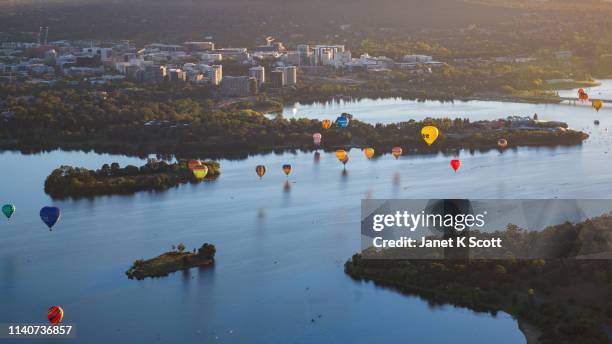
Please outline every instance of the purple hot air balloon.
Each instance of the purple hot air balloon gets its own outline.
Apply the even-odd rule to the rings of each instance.
[[[53,226],[56,224],[60,217],[61,213],[60,209],[58,207],[50,206],[44,206],[40,211],[40,216],[43,222],[48,226],[50,231],[51,231]]]

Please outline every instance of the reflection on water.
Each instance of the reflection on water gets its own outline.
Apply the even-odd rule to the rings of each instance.
[[[18,210],[10,224],[0,222],[0,244],[2,312],[0,322],[44,322],[44,312],[52,303],[64,306],[67,322],[79,322],[79,336],[74,343],[108,343],[118,336],[122,342],[206,342],[216,338],[230,342],[331,342],[378,342],[405,341],[407,332],[413,342],[524,343],[514,319],[501,312],[494,318],[447,305],[430,309],[428,302],[367,283],[353,281],[344,274],[342,264],[360,248],[360,198],[488,198],[609,198],[612,193],[612,160],[607,156],[612,140],[607,128],[612,125],[611,106],[597,112],[585,106],[516,104],[491,102],[422,103],[391,99],[300,106],[299,114],[315,118],[328,118],[343,111],[354,114],[355,118],[375,123],[439,116],[468,117],[473,120],[498,118],[513,114],[538,114],[541,120],[566,120],[572,127],[592,134],[581,147],[530,147],[514,149],[449,153],[403,157],[397,161],[388,155],[369,160],[356,150],[349,165],[341,168],[333,152],[269,154],[248,157],[244,160],[221,160],[222,175],[213,183],[185,184],[164,192],[143,192],[130,196],[106,196],[88,200],[52,202],[42,191],[46,175],[60,164],[97,168],[105,162],[142,165],[141,159],[74,152],[57,152],[29,155],[8,152],[0,153],[0,199],[15,203]],[[190,248],[197,248],[207,241],[218,247],[215,269],[196,269],[162,278],[139,281],[128,280],[124,274],[135,259],[154,257],[180,241]],[[63,218],[52,233],[39,221],[38,210],[52,203],[62,208]],[[449,166],[450,155],[460,157],[465,167],[456,175]],[[260,163],[270,171],[260,180],[252,169]],[[291,182],[281,171],[282,164],[292,164]],[[151,317],[161,310],[176,317]],[[443,322],[445,331],[435,331]],[[592,123],[600,119],[599,128]]]

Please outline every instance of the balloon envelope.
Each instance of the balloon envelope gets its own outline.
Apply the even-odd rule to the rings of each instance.
[[[348,126],[349,122],[349,121],[348,117],[342,116],[341,116],[336,119],[336,121],[337,125],[341,128],[345,128]]]
[[[196,166],[192,168],[192,172],[196,179],[201,180],[205,178],[208,172],[208,168],[206,165],[202,165],[200,166]]]
[[[53,306],[48,309],[48,314],[47,314],[49,322],[53,325],[58,325],[63,319],[64,315],[64,311],[61,307],[57,306]]]
[[[188,163],[188,168],[191,169],[192,169],[197,166],[201,166],[202,164],[203,163],[199,160],[190,160]]]
[[[284,164],[282,168],[284,173],[288,176],[291,172],[292,168],[291,165],[287,164]]]
[[[12,204],[6,204],[2,206],[2,211],[5,216],[9,219],[11,218],[16,209],[14,205]]]
[[[598,111],[603,107],[603,102],[600,100],[593,100],[592,103],[592,107]]]
[[[347,154],[341,161],[345,166],[346,164],[346,162],[347,164],[349,160],[349,156]]]
[[[264,165],[260,165],[256,166],[256,170],[255,168],[257,174],[260,178],[264,176],[266,172],[266,169]]]
[[[337,159],[342,162],[345,158],[347,156],[347,152],[344,150],[337,150],[335,154],[336,154]]]
[[[392,154],[397,160],[402,154],[402,148],[400,147],[394,147],[392,150]]]
[[[508,144],[507,140],[502,138],[498,140],[498,147],[502,149],[506,148],[508,145]]]
[[[322,126],[324,129],[328,129],[330,128],[332,124],[331,120],[327,120],[327,119],[322,121]]]
[[[422,128],[421,133],[424,141],[429,145],[433,144],[437,139],[439,135],[439,130],[434,126],[427,126]]]
[[[457,159],[452,159],[450,163],[451,166],[455,172],[459,169],[461,165],[461,161]]]
[[[320,133],[316,133],[314,134],[313,135],[313,141],[315,145],[320,145],[322,136]]]
[[[374,156],[375,152],[376,151],[372,148],[365,148],[364,151],[365,156],[369,159],[370,159]]]
[[[60,217],[61,213],[60,209],[58,207],[50,206],[45,206],[47,207],[43,207],[40,211],[40,215],[41,219],[49,228],[50,230],[56,224]]]

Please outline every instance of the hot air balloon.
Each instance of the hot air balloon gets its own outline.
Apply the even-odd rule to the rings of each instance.
[[[459,169],[461,165],[461,161],[457,159],[452,159],[450,163],[451,166],[455,172]]]
[[[207,166],[205,165],[201,165],[199,166],[195,166],[192,168],[192,172],[196,179],[201,180],[205,178],[208,172],[209,171]]]
[[[14,205],[12,204],[6,204],[2,206],[2,210],[3,214],[8,218],[9,220],[14,213],[16,209]]]
[[[324,129],[328,129],[330,128],[332,124],[331,120],[330,120],[327,119],[322,121],[322,126]]]
[[[258,165],[255,170],[256,170],[257,175],[261,178],[260,179],[265,175],[266,171],[266,169],[264,165]]]
[[[589,98],[587,93],[582,88],[578,90],[578,97],[581,102],[586,102],[588,99]]]
[[[349,157],[348,155],[344,157],[345,158],[340,161],[344,164],[342,165],[346,165],[349,161]]]
[[[51,232],[52,228],[57,222],[60,219],[61,213],[60,209],[58,207],[50,206],[44,206],[40,211],[40,217],[44,223],[48,226]]]
[[[313,139],[314,145],[319,146],[321,144],[321,140],[322,136],[320,133],[316,133],[314,134],[313,135]]]
[[[599,111],[603,106],[603,101],[599,100],[593,100],[592,103],[592,107],[597,111]]]
[[[188,164],[188,168],[191,169],[192,169],[196,166],[201,166],[202,164],[203,163],[199,160],[189,160]]]
[[[400,147],[394,147],[392,150],[392,154],[397,160],[402,154],[402,148]]]
[[[283,172],[288,176],[291,172],[292,168],[290,164],[286,164],[282,166]]]
[[[369,159],[370,159],[374,156],[375,152],[376,151],[372,148],[365,148],[364,151],[365,156]]]
[[[63,319],[64,315],[64,311],[61,307],[57,306],[53,306],[48,309],[48,313],[47,315],[49,322],[53,325],[57,325],[61,323]]]
[[[433,144],[435,142],[439,135],[439,130],[434,126],[427,126],[422,128],[421,133],[424,141],[429,145]]]
[[[601,124],[600,123],[600,121],[598,120],[594,120],[594,124],[597,125]]]
[[[336,123],[340,128],[344,128],[348,127],[349,121],[348,117],[344,116],[341,116],[336,119]]]
[[[345,158],[347,156],[348,156],[347,152],[344,150],[337,150],[335,154],[338,160],[342,162]]]
[[[503,139],[499,139],[497,144],[500,149],[505,149],[508,145],[508,144],[507,140],[502,138]]]

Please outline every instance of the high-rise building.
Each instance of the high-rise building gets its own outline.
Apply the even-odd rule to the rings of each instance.
[[[230,76],[224,76],[221,82],[221,93],[225,96],[229,96],[244,97],[257,94],[258,93],[257,80],[256,78],[245,76],[240,76],[236,77]]]
[[[301,45],[297,45],[297,50],[299,57],[300,63],[298,64],[303,65],[311,65],[310,61],[311,53],[310,46],[306,44],[299,44]]]
[[[263,66],[254,66],[256,67],[251,67],[249,70],[249,75],[250,77],[254,77],[258,81],[258,85],[262,85],[265,81],[265,70]]]
[[[206,75],[206,76],[210,81],[211,85],[218,86],[219,86],[223,77],[222,69],[222,65],[214,65],[210,66],[205,66],[204,71]]]
[[[314,47],[315,64],[320,65],[324,65],[331,61],[336,59],[336,54],[345,51],[344,45],[318,45]]]
[[[284,67],[286,84],[289,85],[295,85],[297,82],[297,67],[293,66],[287,66],[289,67]]]
[[[285,73],[283,70],[276,69],[276,70],[270,72],[270,78],[271,86],[274,88],[281,88],[286,84]]]

